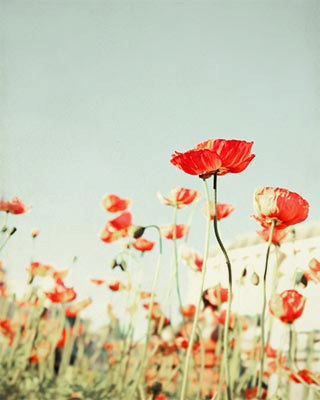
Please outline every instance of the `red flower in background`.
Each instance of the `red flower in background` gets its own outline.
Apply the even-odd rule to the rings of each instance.
[[[47,265],[40,262],[31,262],[31,263],[28,269],[27,270],[33,278],[34,277],[36,276],[41,277],[45,277],[52,274],[53,270],[53,268],[51,265]]]
[[[179,209],[186,207],[186,206],[191,204],[196,201],[201,197],[201,193],[196,190],[189,189],[178,187],[170,191],[169,195],[167,198],[162,196],[159,192],[157,194],[159,199],[163,204],[171,206],[176,207]]]
[[[65,316],[70,317],[76,317],[82,310],[86,308],[90,305],[92,304],[92,300],[89,298],[87,299],[85,299],[77,303],[65,308],[64,311]]]
[[[245,399],[247,400],[256,399],[258,392],[258,387],[253,387],[255,388],[250,388],[246,389],[245,394]],[[266,399],[267,394],[267,390],[265,388],[262,392],[261,397],[259,400]]]
[[[225,324],[227,311],[225,310],[221,310],[223,311],[214,311],[214,316],[219,324],[220,324],[224,326]],[[235,315],[230,315],[229,326],[230,329],[234,329],[233,328],[235,324]]]
[[[94,284],[98,286],[103,285],[105,282],[106,284],[106,281],[102,279],[98,279],[92,278],[89,280]]]
[[[155,244],[155,242],[151,241],[148,240],[141,237],[137,239],[132,244],[132,246],[137,250],[143,252],[152,250]]]
[[[211,305],[216,306],[217,306],[228,301],[228,288],[223,288],[219,285],[215,286],[216,287],[206,289],[205,294],[204,292],[204,297]]]
[[[203,259],[200,253],[197,251],[188,247],[184,244],[180,247],[179,251],[181,259],[186,263],[186,265],[196,272],[200,272],[202,271]]]
[[[298,318],[302,315],[305,306],[306,298],[299,293],[295,290],[286,290],[279,294],[274,294],[271,298],[269,302],[269,307],[271,314],[275,316],[285,323],[292,323]]]
[[[289,378],[296,383],[303,383],[300,381],[302,381],[308,384],[315,384],[319,385],[320,381],[320,377],[311,371],[307,369],[304,369],[300,370],[296,373],[294,373],[289,370],[287,371],[292,373],[289,374]]]
[[[45,294],[52,302],[57,303],[65,303],[70,302],[75,299],[77,295],[73,287],[68,288],[62,283],[58,283],[55,288],[52,292],[45,292]]]
[[[110,281],[108,284],[109,289],[113,291],[117,291],[126,289],[126,286],[121,282],[117,280],[113,281]]]
[[[270,228],[272,221],[276,221],[275,227],[279,230],[303,221],[307,218],[309,210],[309,206],[308,202],[296,193],[282,188],[264,187],[256,190],[254,197],[254,205],[257,215],[253,216],[264,228]]]
[[[287,236],[287,232],[281,229],[275,229],[273,230],[272,239],[272,243],[277,245]],[[270,229],[268,228],[266,228],[261,231],[257,231],[257,233],[264,241],[268,242],[269,241]]]
[[[230,213],[234,211],[234,207],[230,204],[226,203],[217,203],[217,220],[220,220],[227,217]],[[213,220],[214,218],[215,213],[214,206],[213,202],[210,202],[210,219]],[[203,210],[206,216],[208,216],[207,209],[207,208],[208,207],[204,206]]]
[[[69,270],[67,269],[63,270],[55,270],[53,273],[53,278],[57,284],[62,284],[63,286],[63,281],[67,276],[69,272]]]
[[[10,201],[6,201],[2,199],[0,201],[0,211],[4,211],[15,215],[22,214],[28,212],[31,208],[31,206],[26,206],[19,198],[15,197]]]
[[[111,243],[120,239],[124,238],[128,236],[129,229],[132,224],[132,216],[130,212],[123,212],[121,215],[107,222],[103,230],[100,235],[101,240],[107,243]]]
[[[168,224],[160,227],[161,235],[168,239],[173,239],[174,233],[174,225],[170,224]],[[183,237],[187,234],[189,230],[189,226],[186,224],[178,224],[175,226],[176,230],[176,239],[179,239]]]
[[[194,316],[196,308],[197,307],[193,304],[187,304],[189,305],[182,306],[180,310],[181,314],[186,318],[190,318]]]
[[[117,212],[125,211],[128,207],[130,204],[130,200],[126,199],[123,199],[118,196],[114,194],[107,194],[103,197],[102,202],[102,206],[105,211],[112,212],[112,213]]]
[[[212,174],[224,175],[228,173],[238,173],[246,169],[249,164],[256,155],[250,154],[254,142],[249,142],[237,140],[212,139],[201,143],[192,149],[183,153],[175,152],[172,156],[170,162],[175,166],[187,173],[193,175],[198,175],[204,179],[209,178]]]

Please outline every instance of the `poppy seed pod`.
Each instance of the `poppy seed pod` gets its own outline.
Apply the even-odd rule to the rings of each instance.
[[[143,234],[145,230],[145,227],[141,226],[136,226],[131,229],[133,229],[132,236],[136,239],[140,238]]]

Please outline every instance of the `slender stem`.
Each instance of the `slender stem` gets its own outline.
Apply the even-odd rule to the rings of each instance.
[[[261,397],[262,387],[262,382],[264,369],[265,351],[264,352],[265,344],[265,316],[267,299],[266,298],[266,285],[269,256],[272,243],[272,239],[275,225],[276,221],[272,219],[272,223],[270,228],[268,244],[267,249],[265,262],[265,266],[263,278],[263,306],[261,316],[261,357],[259,374],[258,383],[257,398],[259,399]]]
[[[177,241],[176,235],[177,221],[177,209],[178,209],[175,205],[173,212],[173,247],[174,251],[175,269],[175,273],[176,287],[179,303],[180,310],[182,307],[182,301],[180,289],[179,280],[179,264],[178,260]]]
[[[232,400],[230,380],[229,351],[228,353],[229,345],[229,324],[231,311],[232,291],[232,276],[231,263],[229,257],[225,248],[222,242],[218,231],[217,208],[217,173],[215,173],[213,179],[213,189],[214,197],[213,195],[214,207],[214,217],[213,222],[214,232],[218,243],[220,248],[224,255],[228,271],[228,297],[227,310],[224,329],[223,343],[224,347],[224,353],[225,375],[226,379],[227,399]],[[210,213],[207,214],[210,215]]]
[[[189,340],[187,352],[185,360],[184,368],[183,373],[182,387],[180,396],[180,400],[184,400],[186,397],[189,367],[190,366],[191,354],[196,331],[197,323],[200,311],[204,282],[206,272],[206,268],[209,251],[210,226],[210,220],[208,217],[207,221],[206,230],[205,245],[203,262],[201,276],[201,280],[198,300],[192,326],[191,335]],[[207,207],[208,213],[209,213],[210,206],[208,186],[206,180],[204,180],[205,191]]]
[[[127,397],[132,399],[139,385],[142,374],[143,375],[147,361],[147,354],[150,337],[151,331],[151,324],[152,318],[151,318],[153,310],[155,294],[155,290],[158,282],[162,261],[162,239],[159,227],[155,225],[151,225],[147,227],[153,227],[157,229],[159,237],[159,254],[155,274],[153,279],[151,293],[151,297],[149,305],[148,316],[147,333],[145,342],[143,350],[142,358],[140,364],[140,366],[137,371],[135,376],[135,380],[133,384],[132,389]]]

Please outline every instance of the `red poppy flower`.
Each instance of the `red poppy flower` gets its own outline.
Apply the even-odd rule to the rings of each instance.
[[[179,349],[187,349],[188,347],[188,340],[187,340],[182,336],[180,336],[176,338],[175,341],[176,344]]]
[[[218,323],[224,326],[225,324],[226,319],[226,315],[227,311],[225,310],[221,310],[223,311],[214,311],[214,315]],[[229,326],[230,329],[233,329],[235,322],[235,317],[234,315],[230,315]]]
[[[137,250],[143,252],[152,250],[155,244],[155,242],[151,241],[148,240],[141,237],[137,239],[132,244],[132,246]]]
[[[31,263],[28,269],[27,270],[30,274],[30,275],[34,277],[37,276],[41,277],[45,277],[53,273],[53,267],[50,265],[46,265],[42,263],[38,262],[31,262]]]
[[[105,282],[106,284],[106,281],[102,279],[98,279],[92,278],[89,280],[94,284],[98,286],[103,285]]]
[[[31,351],[30,360],[31,363],[37,363],[43,361],[47,359],[51,352],[51,343],[47,340],[42,340],[41,342],[37,344],[36,348],[35,348]]]
[[[202,271],[203,259],[200,253],[184,244],[180,247],[179,251],[181,259],[186,263],[186,265],[196,272],[200,272]]]
[[[0,199],[0,211],[4,211],[15,215],[22,214],[28,212],[31,208],[31,206],[26,206],[19,198],[15,197],[10,201],[6,201],[2,199]]]
[[[121,215],[107,222],[103,231],[101,232],[100,237],[101,240],[107,243],[110,243],[118,240],[128,236],[129,229],[132,224],[132,216],[130,212],[123,212]]]
[[[160,227],[161,235],[168,239],[173,239],[174,233],[174,225],[172,224],[168,224]],[[189,230],[189,226],[186,224],[178,224],[175,226],[176,230],[176,239],[179,239],[183,237],[187,234]]]
[[[186,318],[190,318],[194,316],[196,308],[197,307],[193,304],[187,304],[189,305],[182,306],[180,311],[182,315]]]
[[[186,206],[191,204],[196,201],[201,197],[201,193],[196,190],[189,189],[178,187],[177,187],[170,191],[169,195],[167,198],[162,196],[159,192],[157,194],[159,199],[163,204],[171,206],[176,207],[179,209],[186,207]]]
[[[107,194],[103,197],[102,202],[102,208],[106,211],[114,213],[115,212],[125,211],[128,207],[130,204],[130,200],[126,199],[123,199],[118,196],[114,194]]]
[[[314,373],[311,371],[307,369],[303,369],[295,373],[290,373],[289,378],[296,383],[301,383],[301,380],[308,384],[316,384],[318,385],[320,381],[319,377]]]
[[[272,243],[275,244],[279,244],[287,235],[287,233],[282,229],[274,229],[273,232],[272,239]],[[257,231],[257,233],[264,241],[268,242],[269,241],[270,229],[268,228],[266,228],[261,231]]]
[[[308,265],[310,270],[315,273],[319,273],[320,271],[320,263],[316,258],[312,258],[309,263],[309,265]]]
[[[264,188],[257,189],[254,195],[254,205],[257,215],[253,217],[265,228],[269,228],[274,220],[275,220],[277,229],[282,229],[303,221],[307,218],[309,210],[309,206],[308,202],[296,193],[283,188],[263,187]]]
[[[75,299],[77,295],[73,288],[73,287],[68,288],[63,285],[65,284],[59,283],[52,292],[45,292],[45,294],[52,302],[57,303],[65,303],[70,302]]]
[[[63,281],[67,276],[69,272],[69,270],[67,269],[63,270],[55,270],[53,273],[53,278],[57,284],[64,285],[63,282]]]
[[[127,287],[121,282],[116,280],[114,281],[110,281],[108,284],[109,289],[113,291],[116,291],[123,290]]]
[[[274,294],[271,298],[269,302],[269,307],[271,314],[275,316],[285,323],[292,323],[301,316],[305,306],[306,298],[299,293],[295,290],[286,290],[279,294]]]
[[[246,389],[245,394],[245,399],[247,400],[256,399],[258,390],[258,387],[253,387],[255,388],[250,388]],[[267,390],[265,389],[264,388],[261,394],[261,400],[264,399],[266,399],[267,394]]]
[[[89,298],[87,299],[85,299],[64,309],[64,314],[68,317],[76,317],[82,310],[86,308],[91,304],[92,304],[92,300]]]
[[[148,291],[141,291],[140,294],[140,299],[144,299],[149,298],[152,296],[152,292]]]
[[[217,203],[217,220],[220,220],[227,217],[230,213],[234,211],[234,207],[230,204],[224,203]],[[210,202],[210,219],[213,220],[215,215],[214,204],[213,202]],[[208,216],[207,212],[207,208],[208,207],[204,206],[203,211],[206,216]]]
[[[249,142],[237,140],[212,139],[201,143],[192,149],[184,153],[175,152],[172,156],[170,162],[175,166],[187,173],[193,175],[198,175],[205,179],[216,173],[219,175],[224,175],[228,173],[238,173],[246,169],[249,164],[256,155],[250,154],[253,142]]]
[[[208,288],[205,292],[204,297],[210,304],[214,306],[218,306],[218,305],[228,301],[228,288],[223,288],[219,285],[216,286],[211,288]]]
[[[161,393],[157,395],[156,396],[154,400],[167,400],[167,396],[163,393]]]

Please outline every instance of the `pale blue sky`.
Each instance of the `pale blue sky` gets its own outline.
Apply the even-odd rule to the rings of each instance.
[[[186,175],[168,163],[173,150],[183,151],[206,139],[215,137],[254,140],[255,159],[246,171],[238,175],[229,175],[220,179],[220,200],[233,203],[236,210],[222,228],[223,236],[230,240],[240,233],[257,230],[257,224],[248,217],[253,213],[252,196],[256,186],[275,185],[297,191],[311,203],[310,221],[319,220],[320,192],[318,177],[320,168],[319,95],[319,3],[315,1],[79,1],[29,1],[1,0],[1,75],[2,79],[1,136],[1,195],[7,197],[18,196],[34,208],[28,215],[13,217],[11,221],[19,228],[3,255],[11,276],[17,278],[27,265],[32,254],[30,232],[35,226],[41,230],[34,256],[61,269],[69,266],[74,254],[79,258],[70,280],[78,286],[90,276],[104,276],[109,271],[107,264],[117,248],[100,242],[97,235],[108,218],[100,207],[100,201],[105,192],[113,192],[132,199],[134,219],[137,224],[164,223],[170,222],[172,210],[159,204],[155,194],[159,190],[164,194],[176,185],[202,189],[201,182],[195,177]],[[200,214],[191,234],[191,244],[201,250],[204,219]],[[187,210],[182,212],[178,222],[184,222],[189,214]],[[83,293],[90,294],[91,286],[84,283],[82,287]]]

